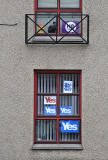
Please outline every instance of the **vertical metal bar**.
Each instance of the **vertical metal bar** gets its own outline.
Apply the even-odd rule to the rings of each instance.
[[[58,26],[58,14],[56,17],[56,45],[57,43],[57,38]]]
[[[79,105],[80,109],[79,107],[80,111],[80,119],[81,117],[81,110],[82,98],[82,72],[80,75],[80,98],[79,96],[80,99],[79,101],[80,105],[79,103],[80,107]]]
[[[48,120],[46,120],[46,141],[48,141]]]
[[[59,73],[57,73],[57,117],[59,118]],[[58,118],[57,121],[57,144],[59,141],[59,120]]]
[[[57,117],[59,117],[59,72],[57,75]]]
[[[42,120],[40,120],[40,125],[39,129],[40,127],[39,134],[39,140],[42,141]]]
[[[72,115],[74,115],[74,98],[75,97],[71,96],[72,104]],[[71,77],[72,75],[72,80],[73,84],[72,91],[74,94],[74,78],[72,73]]]
[[[44,140],[46,140],[46,128],[45,123],[46,125],[46,120],[42,120],[44,121],[43,124],[44,122],[43,130],[44,128],[43,132]]]
[[[40,74],[41,78],[41,84],[40,93],[43,93],[43,74]]]
[[[77,110],[78,116],[79,114],[79,95],[77,99],[78,99],[78,106]]]
[[[73,106],[71,104],[71,96],[69,96],[69,104],[68,102],[69,106]],[[68,139],[70,142],[71,139],[70,132],[68,135]],[[71,81],[71,76],[70,73],[68,79],[69,77],[69,81]]]
[[[50,120],[50,140],[52,141],[53,140],[52,137],[52,121],[54,120]]]
[[[79,74],[77,74],[77,93],[79,93]],[[79,96],[77,96],[77,115],[79,115]]]
[[[47,120],[47,142],[49,139],[49,120]]]
[[[28,16],[29,15],[25,14],[25,43],[28,44]]]
[[[53,73],[52,80],[52,93],[55,93],[55,87],[56,89],[55,84],[55,77]]]
[[[68,105],[68,101],[67,103],[68,99],[68,96],[64,96],[64,106]],[[68,81],[68,74],[64,74],[65,76],[65,80]],[[67,134],[66,132],[64,136],[65,140],[66,142],[67,140]]]
[[[37,115],[37,72],[34,72],[34,119]]]
[[[37,141],[40,137],[40,130],[39,132],[40,126],[40,120],[37,120],[38,128],[38,129],[37,133],[38,131],[37,136],[38,134],[37,139]]]
[[[35,144],[36,138],[36,134],[35,131],[36,133],[36,129],[35,118],[34,120],[34,136],[33,141]]]
[[[56,136],[55,138],[56,132],[55,134],[56,130],[55,132],[55,127],[57,124],[56,125],[55,120],[53,120],[52,128],[53,132],[53,140],[56,140]]]
[[[80,106],[80,141],[82,144],[82,120],[81,122],[82,116],[82,71],[80,74],[80,101],[79,99],[80,103],[79,101],[80,105],[79,108]]]
[[[64,88],[64,86],[65,74],[63,74],[63,88]],[[62,103],[60,104],[64,105],[64,96],[62,96]],[[64,90],[64,89],[63,89],[63,90]]]
[[[37,95],[37,115],[40,115],[40,96]],[[41,92],[40,91],[40,74],[38,72],[37,77],[37,87],[38,85],[37,89],[37,93]]]
[[[51,74],[50,77],[50,86],[49,84],[50,88],[50,93],[54,92],[53,91],[52,80],[53,82],[53,74]]]
[[[59,84],[60,82],[59,86],[60,84],[59,88],[61,94],[62,92],[61,88],[62,80],[62,75],[60,74],[59,76],[60,81]]]
[[[40,93],[40,74],[38,72],[38,93]]]
[[[49,74],[47,74],[47,80],[46,78],[47,82],[47,93],[49,93]]]
[[[57,144],[59,141],[59,119],[57,119]]]
[[[41,115],[43,115],[44,111],[44,96],[41,96],[41,106],[40,107],[41,111]]]
[[[81,26],[81,39],[83,36],[83,24],[82,17],[83,15],[81,13],[81,21],[80,19],[81,23],[82,24],[78,24]]]
[[[44,93],[46,93],[46,75],[44,73]]]
[[[36,139],[35,134],[35,126],[36,128],[35,123],[35,119],[37,115],[37,72],[34,72],[34,144]]]
[[[58,35],[60,35],[60,17],[59,19],[60,13],[60,0],[58,0]]]
[[[40,96],[37,96],[37,115],[40,115]]]
[[[87,15],[87,44],[89,44],[89,15]]]
[[[39,92],[43,93],[44,91],[44,75],[42,74],[40,74],[41,78],[41,91]],[[40,114],[43,115],[43,98],[45,97],[41,96],[41,101],[40,110]]]
[[[39,115],[41,115],[41,106],[42,104],[41,99],[42,99],[40,95],[39,97],[40,102],[39,105]]]
[[[77,82],[77,78],[76,80],[77,76],[75,73],[75,93],[77,93],[77,83],[76,85]],[[76,99],[77,97],[75,95],[75,116],[76,114],[77,103]]]
[[[54,76],[53,79],[53,93],[57,93],[57,86],[56,88],[57,84],[57,78],[56,74],[52,75]]]
[[[52,142],[53,140],[53,126],[54,120],[52,120],[52,127],[51,125],[52,133]]]

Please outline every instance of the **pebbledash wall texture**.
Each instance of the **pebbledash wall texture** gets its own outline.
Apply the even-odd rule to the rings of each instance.
[[[18,22],[18,25],[9,27],[10,26],[0,26],[0,160],[108,160],[108,0],[83,0],[83,13],[89,14],[90,18],[90,43],[87,45],[52,45],[25,45],[24,41],[25,27],[24,17],[26,13],[34,13],[33,0],[25,1],[27,0],[0,0],[0,23],[13,23]],[[32,150],[33,138],[33,118],[34,96],[34,69],[51,69],[82,70],[82,138],[83,150],[79,151],[75,150],[42,150],[34,151]]]

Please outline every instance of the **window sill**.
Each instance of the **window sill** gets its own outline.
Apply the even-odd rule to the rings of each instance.
[[[34,150],[51,150],[56,149],[54,150],[59,149],[63,149],[66,150],[64,149],[72,150],[70,149],[75,150],[83,150],[83,146],[80,144],[34,144],[32,148]]]

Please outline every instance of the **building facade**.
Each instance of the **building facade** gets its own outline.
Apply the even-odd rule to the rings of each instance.
[[[108,33],[107,29],[108,21],[108,2],[105,0],[83,0],[82,7],[81,13],[89,15],[90,18],[89,23],[89,44],[53,44],[25,44],[25,14],[34,14],[34,1],[18,0],[5,1],[0,0],[0,109],[0,160],[39,160],[37,159],[47,160],[108,160],[108,123],[107,125],[108,118],[107,114],[108,112],[108,101],[107,97],[108,93],[108,56],[107,52],[108,48]],[[55,73],[61,74],[76,73],[81,74],[81,79],[79,87],[81,88],[80,93],[81,94],[80,101],[77,101],[76,107],[80,102],[81,110],[81,117],[71,117],[71,119],[81,120],[80,133],[81,140],[80,143],[83,147],[79,149],[70,146],[70,148],[66,148],[67,143],[62,143],[62,149],[56,147],[50,150],[47,148],[42,149],[42,145],[47,147],[47,143],[41,143],[41,149],[37,150],[33,150],[34,143],[34,135],[37,131],[34,132],[34,109],[38,102],[35,101],[35,82],[38,89],[39,87],[37,82],[36,84],[35,73],[40,71],[42,74],[46,71],[50,71],[44,74]],[[68,78],[63,82],[65,86],[66,81],[70,82],[72,86],[73,81],[72,78]],[[56,96],[56,92],[52,94],[44,95],[45,96]],[[60,96],[59,89],[59,84],[57,95]],[[71,96],[75,96],[73,92],[70,91]],[[44,30],[40,30],[40,34],[43,34]],[[63,93],[68,94],[64,88]],[[39,92],[40,96],[42,96],[43,92]],[[34,31],[33,28],[27,32]],[[50,118],[55,116],[50,114]],[[57,100],[57,106],[60,107]],[[48,105],[45,100],[44,104]],[[74,113],[75,108],[71,111]],[[61,118],[58,114],[57,118]],[[37,148],[40,146],[37,143]],[[57,10],[58,13],[61,10]],[[68,143],[72,145],[74,143]],[[59,108],[57,113],[59,113]]]

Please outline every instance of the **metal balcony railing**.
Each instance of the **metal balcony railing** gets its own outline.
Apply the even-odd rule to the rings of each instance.
[[[71,13],[63,13],[59,15],[53,13],[47,14],[39,13],[37,14],[26,14],[25,17],[25,43],[28,44],[88,44],[89,42],[89,15],[85,14],[81,14],[75,13],[77,14]]]

